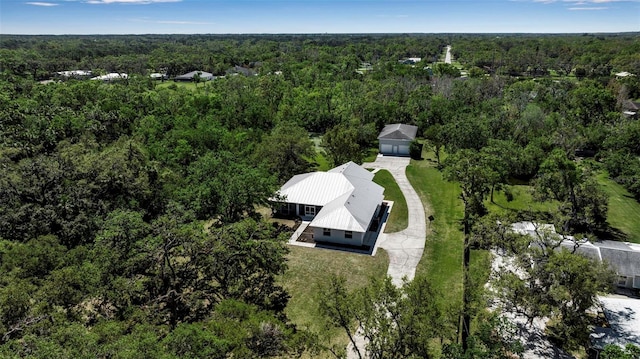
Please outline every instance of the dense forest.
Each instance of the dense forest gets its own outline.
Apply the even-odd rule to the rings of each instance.
[[[611,235],[606,222],[606,201],[595,181],[595,171],[604,171],[640,201],[640,120],[622,114],[640,97],[639,76],[615,77],[619,71],[640,75],[640,44],[637,34],[585,35],[412,35],[287,35],[1,36],[0,50],[0,356],[10,358],[153,358],[298,357],[328,350],[316,334],[294,325],[284,313],[290,296],[276,280],[286,269],[288,228],[265,221],[258,212],[291,175],[315,169],[325,154],[330,164],[363,160],[385,123],[415,123],[429,150],[435,153],[446,177],[461,182],[466,221],[484,215],[483,199],[511,181],[533,184],[540,199],[562,203],[552,220],[567,234],[588,233]],[[187,85],[150,79],[149,73],[164,72],[170,78],[196,69],[226,77]],[[125,72],[130,78],[110,82],[60,77],[58,72],[79,69],[100,73]],[[256,69],[258,76],[231,76],[234,65]],[[448,45],[452,45],[455,65],[437,63]],[[309,134],[322,135],[325,153],[318,155]],[[477,176],[455,168],[485,170],[483,183],[473,183]],[[396,299],[421,295],[419,281]],[[408,57],[421,57],[421,62],[409,66],[398,61]],[[456,339],[438,332],[429,334],[444,341]],[[406,352],[431,342],[415,340]],[[371,64],[371,71],[356,73],[363,63]],[[593,159],[576,163],[576,156]],[[475,244],[488,246],[486,237]]]

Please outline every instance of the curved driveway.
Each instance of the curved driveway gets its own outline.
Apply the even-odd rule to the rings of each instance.
[[[410,158],[387,156],[378,156],[375,162],[363,163],[362,168],[386,169],[393,175],[405,198],[408,208],[408,225],[406,229],[398,232],[390,233],[380,233],[377,246],[386,250],[388,254],[390,262],[387,274],[391,277],[393,284],[399,287],[403,285],[403,280],[411,281],[415,275],[416,268],[423,254],[426,237],[426,225],[424,208],[420,199],[406,176],[406,168],[410,162]],[[366,352],[366,340],[359,329],[355,334],[354,339],[358,348],[365,358],[369,358]],[[359,359],[352,343],[347,345],[347,359]]]
[[[362,167],[369,168],[387,169],[393,176],[405,197],[408,208],[408,225],[406,229],[396,233],[380,233],[378,246],[386,250],[389,256],[390,264],[387,272],[396,286],[401,286],[405,277],[409,281],[414,279],[416,268],[423,254],[426,236],[426,224],[424,207],[419,197],[407,178],[405,171],[410,162],[410,158],[388,156],[376,157],[376,162],[368,163],[363,163]]]

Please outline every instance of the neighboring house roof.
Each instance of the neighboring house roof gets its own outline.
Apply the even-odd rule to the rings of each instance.
[[[155,79],[166,79],[167,77],[168,76],[164,73],[151,73],[149,76],[150,78]]]
[[[621,72],[617,73],[614,75],[617,77],[624,77],[635,76],[635,75],[626,71]]]
[[[253,69],[241,66],[234,66],[234,68],[230,70],[232,71],[230,72],[241,74],[245,76],[253,76],[257,75],[257,71],[256,71]]]
[[[214,78],[213,74],[208,72],[202,71],[191,71],[191,72],[178,76],[177,76],[173,79],[178,80],[191,80],[195,78],[196,74],[198,74],[200,79],[205,80],[211,80]]]
[[[617,274],[630,277],[633,276],[640,276],[640,246],[638,245],[612,241],[608,240],[596,242],[593,244],[599,248],[602,260],[608,263],[612,268],[616,270]],[[636,287],[637,280],[634,280],[634,287]],[[637,286],[640,288],[640,282]]]
[[[372,181],[374,175],[353,162],[349,162],[325,172],[316,172],[293,176],[280,190],[278,194],[285,197],[284,202],[320,206],[324,207],[316,215],[309,226],[317,227],[359,232],[366,232],[378,205],[382,202],[384,189]]]
[[[636,111],[640,110],[640,102],[636,102],[629,100],[628,100],[623,103],[623,107],[624,109],[636,112]]]
[[[80,76],[90,76],[92,75],[92,71],[88,70],[70,70],[66,71],[63,71],[57,72],[57,74],[65,77]]]
[[[607,240],[600,240],[593,242],[583,240],[578,242],[579,246],[575,252],[590,258],[599,260],[608,263],[612,269],[614,269],[618,275],[630,277],[640,277],[640,245],[631,243]],[[513,231],[522,234],[526,234],[535,237],[543,231],[557,236],[554,225],[552,224],[539,224],[531,222],[518,222],[512,224]],[[572,251],[575,248],[576,242],[574,238],[570,236],[564,236],[565,240],[561,243],[562,247]],[[638,286],[640,289],[640,282]],[[634,287],[636,286],[635,280]]]
[[[125,73],[108,73],[108,74],[91,78],[91,80],[96,80],[109,81],[119,79],[127,79],[128,75]]]
[[[555,228],[553,224],[543,224],[526,221],[521,222],[516,222],[511,225],[513,231],[520,234],[527,235],[534,237],[538,235],[538,233],[547,232],[552,234],[556,234]]]
[[[391,124],[385,126],[378,137],[378,139],[406,140],[411,140],[415,139],[417,132],[418,128],[417,126],[402,124]]]

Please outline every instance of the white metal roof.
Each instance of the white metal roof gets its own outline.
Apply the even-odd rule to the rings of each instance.
[[[285,201],[289,203],[295,203],[320,206],[324,206],[331,201],[344,194],[355,189],[350,181],[343,175],[339,173],[315,172],[295,176],[284,185],[279,192],[280,195],[285,196]]]
[[[362,232],[366,232],[378,205],[380,205],[383,199],[384,188],[369,180],[361,179],[357,179],[353,181],[354,185],[354,190],[349,192],[328,203],[316,216],[313,220],[310,225],[316,227],[329,228],[348,231]]]
[[[279,191],[279,195],[284,196],[287,203],[292,203],[314,205],[323,207],[316,215],[310,226],[358,232],[365,232],[378,206],[382,202],[384,189],[372,181],[374,175],[353,162],[349,162],[326,172],[317,172],[297,175],[290,179]]]

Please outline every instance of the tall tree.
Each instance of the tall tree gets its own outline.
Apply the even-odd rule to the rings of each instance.
[[[562,227],[565,232],[602,229],[606,225],[607,203],[606,195],[599,186],[591,171],[578,165],[567,157],[564,151],[555,148],[542,164],[534,183],[535,197],[541,200],[548,200],[552,199],[560,202],[559,211],[566,216]]]
[[[284,182],[296,174],[304,173],[309,171],[311,167],[310,159],[314,157],[315,153],[315,149],[313,143],[309,138],[308,132],[303,128],[291,123],[285,122],[280,122],[262,141],[258,147],[256,153],[256,162],[264,164],[268,168],[271,173],[276,173],[279,182]]]
[[[503,266],[498,270],[496,278],[492,285],[497,295],[506,309],[524,315],[531,321],[536,318],[550,318],[547,328],[549,334],[568,349],[572,349],[587,342],[589,332],[590,318],[586,313],[596,303],[598,294],[609,291],[613,282],[614,275],[607,265],[575,253],[581,242],[576,241],[569,248],[561,243],[567,238],[557,234],[540,225],[536,225],[535,234],[531,236],[527,235],[507,234],[508,241],[512,244],[501,246],[508,258]],[[507,222],[491,225],[498,230],[492,234],[487,232],[487,237],[496,236],[493,240],[496,244],[500,242],[499,238],[505,238],[505,232],[499,227],[508,226]]]
[[[338,327],[345,331],[354,345],[358,357],[381,358],[429,358],[432,340],[443,335],[443,314],[433,298],[435,294],[425,277],[419,276],[399,288],[393,285],[389,277],[382,280],[372,278],[368,285],[349,294],[344,287],[344,279],[333,278],[330,285],[322,290],[321,312],[332,326]],[[361,352],[355,342],[356,329],[366,340],[366,353]]]
[[[362,150],[358,142],[359,136],[358,130],[352,126],[338,125],[327,131],[323,137],[323,143],[326,149],[328,155],[334,165],[339,165],[349,161],[360,162],[363,156]]]
[[[464,281],[463,286],[464,294],[463,309],[460,320],[460,327],[463,351],[467,351],[469,342],[471,319],[471,279],[469,271],[470,261],[470,240],[471,230],[474,220],[486,214],[487,210],[483,202],[490,190],[493,180],[497,175],[487,163],[488,157],[484,157],[472,150],[461,150],[448,157],[445,164],[444,175],[447,180],[459,182],[461,189],[461,198],[464,204],[464,215],[463,219],[464,237],[463,269]]]

